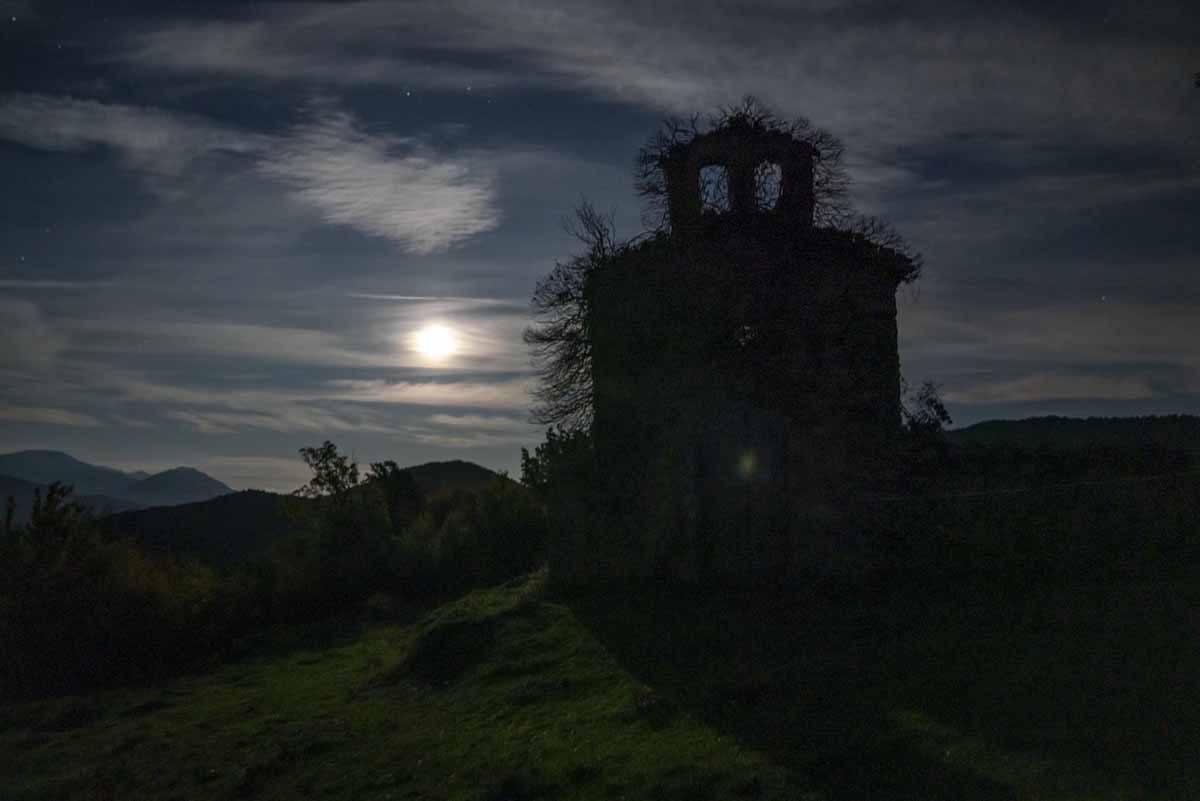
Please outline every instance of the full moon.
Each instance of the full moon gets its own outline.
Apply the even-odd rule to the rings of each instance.
[[[418,330],[414,336],[414,347],[417,352],[428,359],[435,361],[439,361],[453,354],[457,349],[457,342],[454,332],[448,327],[441,325],[428,325]]]

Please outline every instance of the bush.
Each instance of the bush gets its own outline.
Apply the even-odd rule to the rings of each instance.
[[[545,559],[547,524],[544,509],[528,489],[502,476],[477,493],[457,496],[455,503],[445,514],[434,541],[433,562],[445,588],[456,589],[502,581],[535,569]]]
[[[157,678],[191,664],[225,655],[243,633],[268,623],[314,620],[360,606],[381,617],[414,598],[501,582],[537,568],[546,558],[547,519],[542,502],[527,488],[502,476],[478,492],[449,492],[424,500],[407,473],[388,463],[374,464],[371,479],[360,483],[356,466],[329,443],[303,451],[315,474],[290,509],[297,528],[294,535],[275,544],[268,557],[219,573],[199,563],[151,556],[130,540],[104,541],[84,509],[70,501],[71,488],[55,485],[36,497],[30,524],[15,528],[8,519],[0,543],[0,696],[23,696],[80,691],[116,683]]]
[[[44,497],[37,496],[29,525],[9,531],[0,554],[0,688],[0,696],[24,696],[52,692],[75,692],[95,686],[158,676],[189,661],[208,656],[225,639],[230,618],[221,608],[217,574],[198,563],[150,558],[130,541],[103,542],[92,528],[86,512],[69,500],[70,488],[52,484]]]

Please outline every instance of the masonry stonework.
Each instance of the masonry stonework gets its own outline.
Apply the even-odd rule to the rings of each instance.
[[[632,526],[625,539],[624,571],[641,575],[746,577],[813,570],[813,513],[874,465],[874,457],[892,446],[900,426],[900,385],[895,294],[913,267],[907,256],[848,231],[814,225],[813,146],[784,132],[732,125],[691,139],[664,152],[659,163],[665,180],[669,230],[628,249],[591,275],[587,286],[594,394],[593,442],[616,507]],[[725,179],[725,212],[706,210],[702,177],[716,166]]]

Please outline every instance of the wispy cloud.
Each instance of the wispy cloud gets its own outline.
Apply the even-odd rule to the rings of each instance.
[[[40,407],[0,406],[0,421],[26,423],[69,426],[74,427],[98,427],[102,425],[100,421],[90,415],[57,408]]]
[[[37,94],[14,94],[0,99],[0,138],[44,150],[71,152],[97,146],[113,147],[135,167],[161,174],[178,174],[198,157],[217,152],[244,154],[260,153],[267,146],[268,138],[218,125],[202,117],[151,107],[104,103],[95,100]]]
[[[165,27],[131,36],[117,54],[118,60],[147,67],[215,76],[250,78],[275,82],[314,82],[337,85],[383,85],[409,89],[428,88],[462,90],[500,86],[519,81],[511,71],[476,68],[446,60],[434,61],[409,58],[400,53],[361,49],[352,46],[363,38],[343,24],[346,20],[334,6],[311,5],[300,11],[290,8],[267,19],[232,21],[176,22]]]
[[[44,290],[48,291],[69,290],[92,290],[114,286],[113,282],[97,281],[62,280],[24,279],[0,279],[0,289],[31,290]]]
[[[161,179],[180,175],[191,163],[208,154],[236,154],[254,158],[260,172],[284,183],[293,199],[316,210],[327,223],[349,226],[369,235],[385,238],[413,253],[428,255],[498,226],[501,216],[496,197],[496,175],[481,155],[443,155],[419,140],[368,134],[351,114],[326,107],[308,111],[311,118],[282,135],[254,133],[223,126],[199,116],[162,109],[37,94],[16,94],[0,99],[0,138],[43,150],[71,152],[99,145],[115,149],[134,167],[151,175],[159,192],[171,193]]]
[[[350,114],[327,110],[319,112],[315,120],[299,126],[261,164],[261,170],[293,187],[295,197],[319,210],[326,221],[350,226],[365,233],[392,240],[411,252],[425,254],[443,249],[479,233],[495,228],[500,220],[492,173],[481,159],[438,156],[416,140],[374,135],[360,129]]]
[[[1200,349],[1194,344],[1195,308],[1184,304],[1121,302],[1096,298],[1080,302],[1010,308],[973,308],[917,303],[906,309],[903,326],[904,341],[910,356],[924,360],[968,359],[976,363],[1022,362],[1026,364],[1067,363],[1078,365],[1134,365],[1152,363],[1200,367]]]
[[[38,306],[28,301],[0,298],[0,336],[4,344],[0,351],[0,366],[21,366],[40,367],[49,365],[66,344],[67,340],[63,334],[55,329],[47,322]]]
[[[973,384],[945,393],[945,400],[952,403],[972,404],[1019,403],[1055,400],[1148,400],[1158,396],[1151,382],[1143,377],[1119,377],[1095,375],[1078,375],[1050,372],[1038,372],[1012,380]]]
[[[399,429],[379,422],[376,416],[359,412],[348,413],[328,410],[314,404],[293,400],[263,407],[260,411],[243,411],[181,410],[168,412],[163,416],[186,424],[199,433],[210,434],[232,434],[247,428],[281,432],[368,432],[390,434],[399,433]]]
[[[311,329],[221,321],[176,320],[145,318],[131,321],[103,318],[64,321],[63,326],[73,334],[75,350],[89,353],[202,355],[206,354],[232,356],[286,363],[345,366],[379,366],[388,363],[385,355],[357,349],[338,334]]]
[[[428,422],[435,425],[451,428],[465,428],[501,432],[519,432],[527,434],[532,426],[525,417],[519,418],[506,416],[467,414],[462,415],[444,414],[436,414],[428,417]]]
[[[156,422],[146,419],[115,414],[110,416],[118,424],[123,427],[142,430],[159,428]]]
[[[208,355],[228,356],[255,362],[314,365],[342,368],[426,369],[431,366],[413,345],[414,335],[422,327],[436,321],[452,328],[457,351],[437,367],[444,369],[464,369],[479,373],[529,371],[528,358],[521,341],[521,332],[527,323],[527,314],[503,302],[481,304],[439,300],[373,309],[356,322],[358,327],[348,330],[325,331],[316,329],[215,320],[174,320],[161,317],[80,319],[61,321],[62,334],[70,336],[73,351],[92,354],[133,355],[171,354],[181,358]],[[477,305],[486,305],[491,313],[482,317],[473,311]]]
[[[288,492],[304,484],[311,476],[310,471],[299,457],[289,458],[253,455],[213,457],[200,461],[197,466],[231,486],[259,489],[281,492]]]
[[[1190,42],[1111,36],[1111,31],[1171,30],[1146,9],[1110,11],[1111,27],[1101,36],[1053,13],[950,12],[919,4],[903,15],[888,13],[869,3],[786,4],[693,2],[683,11],[677,3],[589,2],[582,0],[451,0],[423,3],[366,2],[316,3],[239,22],[175,23],[129,41],[121,53],[128,62],[164,69],[255,78],[362,83],[379,81],[432,88],[461,87],[473,80],[505,84],[566,85],[655,108],[686,113],[733,101],[750,90],[790,112],[806,113],[846,135],[892,145],[959,128],[1071,130],[1102,138],[1164,137],[1184,111],[1189,71],[1176,66],[1190,61]],[[416,46],[460,55],[459,61],[426,58],[423,69],[405,63],[404,52]],[[471,78],[461,65],[463,52],[493,58],[496,66]]]
[[[531,380],[522,378],[491,382],[473,381],[401,381],[391,382],[379,379],[330,381],[328,385],[336,398],[362,403],[405,404],[424,406],[463,407],[499,409],[528,409],[530,401]]]

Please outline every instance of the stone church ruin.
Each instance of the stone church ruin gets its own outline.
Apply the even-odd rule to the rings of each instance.
[[[592,437],[597,472],[604,487],[604,524],[552,560],[552,569],[574,576],[594,572],[691,578],[789,575],[813,568],[814,512],[873,469],[878,456],[892,448],[901,426],[901,383],[897,342],[896,289],[916,276],[920,265],[885,228],[851,223],[822,197],[833,175],[820,144],[837,142],[803,125],[785,125],[749,106],[726,113],[704,131],[675,129],[642,152],[643,188],[664,214],[658,230],[615,250],[586,273],[582,292],[590,350]]]

